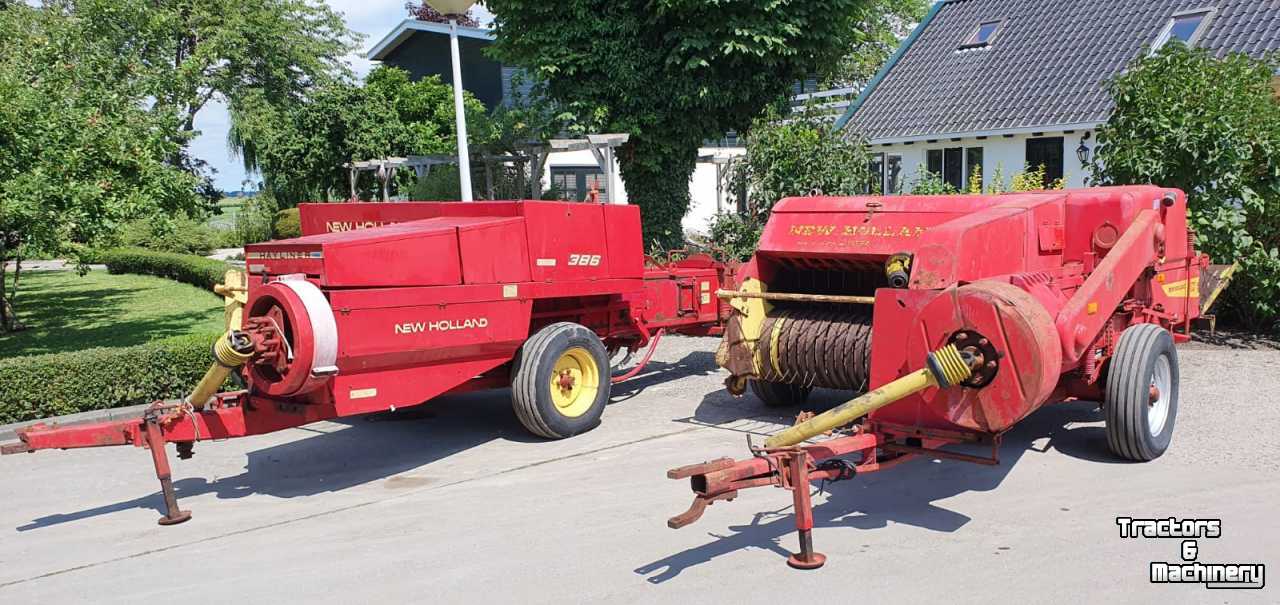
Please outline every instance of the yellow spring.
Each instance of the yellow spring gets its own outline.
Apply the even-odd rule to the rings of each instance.
[[[248,353],[241,353],[235,350],[232,345],[232,337],[231,333],[227,333],[216,341],[213,351],[215,359],[220,365],[231,368],[236,368],[248,362],[252,356],[252,352]]]
[[[972,369],[964,360],[957,347],[952,343],[932,353],[942,371],[943,377],[948,385],[956,385],[972,376]]]

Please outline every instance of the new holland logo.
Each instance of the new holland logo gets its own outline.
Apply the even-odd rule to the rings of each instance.
[[[330,221],[325,223],[326,231],[331,233],[338,232],[343,232],[373,228],[388,225],[395,224],[394,222],[380,221],[371,221]]]
[[[455,320],[444,320],[421,322],[408,322],[394,325],[395,334],[411,334],[429,332],[443,332],[482,328],[489,326],[487,318],[478,318]]]

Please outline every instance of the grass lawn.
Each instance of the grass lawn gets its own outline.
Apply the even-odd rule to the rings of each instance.
[[[71,271],[24,272],[17,301],[17,315],[28,329],[14,334],[0,334],[0,358],[69,351],[105,346],[110,347],[140,344],[156,339],[196,332],[218,332],[224,328],[222,298],[193,286],[151,276],[114,275],[100,269],[82,277]]]

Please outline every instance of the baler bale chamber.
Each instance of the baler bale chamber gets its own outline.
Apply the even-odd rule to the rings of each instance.
[[[669,471],[670,478],[689,478],[696,498],[688,511],[668,521],[674,529],[694,522],[712,502],[734,499],[738,490],[771,484],[793,492],[801,549],[788,562],[798,568],[820,567],[825,559],[812,548],[809,482],[844,480],[922,456],[997,465],[1001,435],[1047,402],[1079,398],[1103,403],[1109,448],[1119,457],[1142,462],[1159,457],[1170,444],[1178,405],[1178,369],[1175,343],[1188,340],[1192,321],[1201,316],[1223,286],[1233,267],[1214,265],[1194,248],[1194,237],[1187,227],[1185,195],[1181,191],[1145,186],[979,196],[811,197],[785,199],[776,205],[753,258],[740,270],[738,286],[718,293],[734,308],[717,355],[731,393],[752,392],[769,406],[799,405],[815,387],[840,389],[861,395],[821,415],[801,414],[794,426],[771,437],[746,460],[720,459]],[[978,444],[991,448],[986,456],[954,451],[949,444]],[[1214,291],[1200,291],[1201,282],[1216,284]],[[834,433],[836,437],[811,443],[812,438]]]

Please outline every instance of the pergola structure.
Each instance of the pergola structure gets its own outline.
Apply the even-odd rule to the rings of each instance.
[[[605,177],[605,189],[610,192],[617,191],[615,187],[614,172],[615,149],[629,141],[629,134],[609,134],[587,135],[585,139],[553,139],[549,141],[549,153],[590,150]]]
[[[590,150],[604,175],[607,190],[615,192],[614,149],[629,141],[629,134],[599,134],[580,139],[553,139],[547,142],[531,141],[523,144],[519,153],[480,156],[484,165],[485,187],[489,200],[496,195],[493,166],[514,164],[518,175],[517,188],[522,196],[526,191],[533,199],[540,195],[541,178],[550,154],[554,153]],[[360,172],[374,172],[380,186],[382,201],[390,201],[389,186],[400,168],[412,168],[418,179],[426,178],[434,166],[459,164],[458,156],[449,154],[436,154],[385,158],[353,162],[343,165],[349,170],[350,198],[353,202],[359,199],[357,184]],[[531,166],[529,182],[524,181],[525,166]]]

